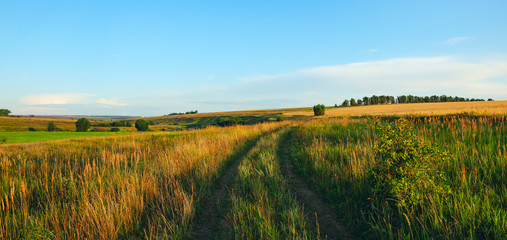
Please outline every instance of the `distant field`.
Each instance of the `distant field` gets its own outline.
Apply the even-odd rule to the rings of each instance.
[[[52,121],[55,123],[56,127],[61,129],[65,131],[75,131],[76,127],[75,126],[75,120],[53,119],[36,118],[20,117],[0,117],[0,131],[4,132],[9,131],[28,131],[28,128],[31,127],[38,131],[46,131],[47,129],[48,122]]]
[[[406,115],[410,114],[431,115],[437,115],[458,113],[465,112],[474,112],[488,114],[507,114],[507,101],[492,101],[488,102],[457,102],[435,103],[419,103],[403,104],[381,105],[375,105],[351,107],[326,108],[326,116],[353,115],[362,115],[366,114],[371,115]],[[304,115],[309,116],[314,115],[310,108],[309,109],[284,112],[284,115],[292,116],[295,115]]]
[[[114,132],[116,133],[108,132],[0,132],[0,139],[6,138],[6,141],[2,144],[17,143],[21,143],[34,142],[54,140],[71,139],[76,138],[95,137],[104,136],[114,134],[127,134],[130,132]]]

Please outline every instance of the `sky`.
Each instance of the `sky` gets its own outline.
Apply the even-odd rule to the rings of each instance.
[[[203,112],[282,108],[340,104],[345,99],[376,95],[447,95],[502,100],[507,100],[507,1],[452,1],[373,1],[358,0],[326,1],[295,0],[287,1],[90,1],[20,1],[0,1],[0,108],[10,109],[13,114],[58,115],[114,115],[155,116],[192,110]]]

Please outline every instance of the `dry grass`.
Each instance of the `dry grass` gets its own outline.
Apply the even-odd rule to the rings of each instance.
[[[404,104],[382,105],[377,105],[350,107],[326,108],[326,116],[357,115],[408,115],[412,114],[425,115],[437,115],[458,113],[465,112],[474,112],[488,114],[507,114],[507,101],[492,101],[486,102],[457,102],[435,103],[418,103]],[[294,116],[295,115],[300,115],[313,116],[313,112],[307,110],[305,111],[297,111],[285,112],[284,115]]]
[[[56,127],[61,129],[65,131],[75,131],[76,129],[75,124],[76,120],[52,119],[39,118],[21,117],[0,117],[0,131],[28,131],[29,126],[39,131],[47,131],[48,122],[52,121],[55,123]]]
[[[267,130],[278,127],[280,123],[249,126],[241,126],[226,128],[210,128],[194,131],[175,133],[148,133],[140,135],[116,136],[97,139],[72,140],[56,142],[13,145],[0,147],[0,239],[31,238],[35,237],[65,239],[115,239],[146,238],[181,239],[186,235],[191,227],[196,206],[209,189],[228,156],[239,150],[242,144]]]

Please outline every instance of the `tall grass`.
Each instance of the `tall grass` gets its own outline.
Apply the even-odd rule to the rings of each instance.
[[[261,138],[256,146],[241,163],[239,167],[239,176],[231,193],[233,206],[228,216],[231,229],[235,239],[311,239],[316,238],[309,225],[306,221],[302,206],[295,200],[295,197],[288,188],[288,184],[282,175],[279,161],[277,154],[278,143],[282,132],[278,131]]]
[[[133,136],[115,136],[106,138],[5,146],[0,148],[0,238],[12,239],[40,237],[54,239],[106,239],[129,238],[161,238],[180,239],[187,235],[191,228],[195,210],[203,196],[206,195],[229,155],[239,150],[243,143],[258,136],[264,131],[277,127],[277,123],[264,125],[229,127],[221,129],[215,128],[179,133],[164,134],[156,133]]]
[[[403,238],[424,239],[430,238],[447,239],[505,239],[507,235],[507,194],[507,159],[506,155],[507,131],[505,123],[505,116],[471,116],[460,115],[435,118],[430,117],[415,119],[412,125],[414,134],[432,147],[445,149],[451,157],[451,161],[442,161],[433,167],[443,173],[450,188],[450,194],[428,193],[421,204],[416,208],[403,206],[394,207],[388,204],[378,205],[368,180],[378,158],[378,153],[375,149],[380,137],[379,133],[367,119],[348,119],[328,120],[298,127],[292,132],[291,149],[292,157],[304,175],[318,187],[326,199],[333,205],[336,210],[356,233],[364,238],[399,239]]]

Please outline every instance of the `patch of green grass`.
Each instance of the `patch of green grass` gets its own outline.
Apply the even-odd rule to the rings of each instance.
[[[0,138],[7,140],[2,144],[17,143],[22,143],[55,140],[70,139],[74,138],[95,137],[104,136],[114,134],[127,134],[131,132],[117,132],[113,133],[109,132],[0,132]]]

